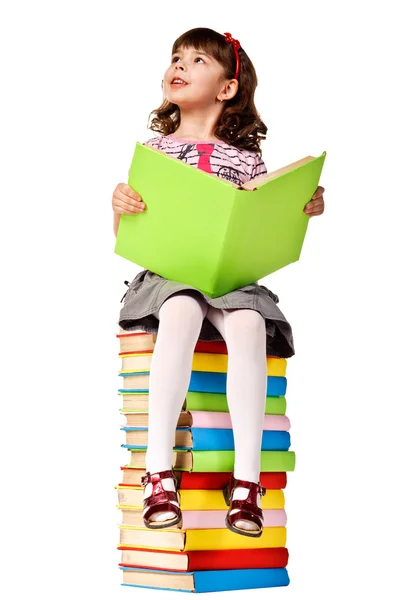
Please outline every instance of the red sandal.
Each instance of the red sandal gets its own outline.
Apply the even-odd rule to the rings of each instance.
[[[242,480],[237,480],[232,473],[229,483],[223,490],[223,495],[227,506],[230,506],[226,516],[225,522],[227,527],[230,531],[251,537],[261,537],[263,529],[263,513],[261,508],[257,504],[257,494],[259,493],[262,498],[266,493],[266,489],[259,484]],[[249,489],[248,497],[243,500],[232,500],[233,494],[236,487],[243,487]],[[245,530],[235,526],[236,522],[242,520],[249,521],[257,525],[258,530]],[[239,509],[231,516],[231,510]]]
[[[143,520],[146,527],[152,529],[157,529],[169,527],[176,525],[182,520],[182,515],[180,507],[172,504],[172,500],[180,504],[180,494],[175,491],[168,491],[163,488],[162,479],[173,478],[177,487],[177,479],[172,470],[167,470],[160,472],[151,474],[148,471],[141,479],[141,484],[145,487],[148,483],[152,483],[153,488],[150,496],[143,501]],[[156,512],[166,512],[171,511],[177,515],[174,518],[163,521],[149,521],[149,517]]]

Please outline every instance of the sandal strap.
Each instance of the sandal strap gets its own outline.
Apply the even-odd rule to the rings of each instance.
[[[237,522],[237,521],[244,520],[250,521],[254,523],[258,526],[259,530],[263,530],[263,513],[261,517],[257,514],[255,514],[252,505],[249,510],[245,509],[241,509],[236,512],[231,516],[230,512],[234,507],[232,506],[228,513],[228,520],[233,527]]]
[[[238,509],[242,512],[245,512],[254,516],[261,518],[263,518],[263,510],[255,503],[250,502],[246,499],[244,500],[233,500],[230,507],[229,512]]]
[[[180,507],[173,504],[169,502],[155,503],[153,505],[145,506],[144,504],[143,511],[144,511],[143,518],[148,521],[152,515],[157,512],[167,512],[172,511],[176,516],[181,514]]]
[[[161,479],[172,478],[176,481],[174,482],[177,483],[177,479],[173,471],[174,470],[165,470],[165,471],[154,473],[146,472],[144,476],[142,476],[141,480],[141,484],[144,486],[151,482],[154,486],[154,483],[159,483]]]
[[[256,495],[259,493],[262,498],[266,493],[266,489],[258,483],[241,480],[236,479],[232,473],[230,479],[227,489],[226,495],[229,502],[231,502],[235,488],[240,487],[249,489],[248,497],[247,500],[252,503],[256,505]]]
[[[175,491],[166,491],[162,488],[160,486],[156,485],[153,489],[152,493],[149,497],[144,499],[143,504],[143,508],[151,507],[155,505],[159,506],[161,504],[168,504],[172,501],[178,502],[177,495]]]
[[[255,492],[255,496],[258,492],[262,498],[266,493],[266,488],[265,488],[259,484],[261,483],[250,482],[243,480],[238,480],[234,478],[234,489],[238,487],[242,487],[246,488],[250,490],[248,495],[248,499],[253,492]]]

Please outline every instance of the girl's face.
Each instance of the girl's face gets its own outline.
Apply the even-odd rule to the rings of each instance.
[[[200,51],[190,48],[181,48],[172,56],[170,65],[164,74],[163,85],[163,89],[164,97],[170,102],[182,107],[205,107],[211,105],[218,104],[217,96],[223,97],[221,93],[225,83],[227,81],[224,76],[223,67],[215,59]],[[172,83],[175,78],[179,78],[186,83],[178,85]]]

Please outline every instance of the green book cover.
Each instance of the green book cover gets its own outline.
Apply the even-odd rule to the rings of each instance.
[[[303,209],[318,187],[326,152],[317,157],[306,157],[281,169],[260,177],[239,187],[224,179],[205,172],[163,152],[137,142],[131,164],[128,183],[141,197],[146,205],[145,213],[121,215],[115,246],[115,253],[144,268],[154,272],[167,279],[186,284],[214,298],[254,282],[299,259],[309,220]]]
[[[203,392],[196,392],[188,391],[186,395],[186,403],[185,410],[188,411],[193,410],[213,412],[229,412],[226,394]],[[283,396],[267,396],[265,406],[265,414],[281,415],[285,415],[286,409],[286,398]]]
[[[192,456],[192,472],[233,472],[234,468],[234,450],[226,451],[173,450],[173,454],[181,453],[190,453]],[[295,452],[291,451],[260,451],[261,461],[260,472],[283,472],[294,471],[296,459]],[[127,450],[136,456],[136,460],[134,464],[135,468],[145,468],[145,451]],[[174,467],[174,469],[184,471],[190,471],[189,468]],[[128,466],[133,466],[131,462]]]
[[[190,411],[229,412],[227,400],[227,395],[222,393],[198,392],[192,391],[188,391],[186,395],[186,401],[182,411]],[[265,414],[276,415],[286,415],[286,398],[283,396],[267,396],[265,406]],[[140,408],[132,408],[126,409],[122,408],[118,410],[122,413],[126,413],[147,412]],[[143,395],[142,393],[138,392],[117,392],[121,397],[126,396]]]

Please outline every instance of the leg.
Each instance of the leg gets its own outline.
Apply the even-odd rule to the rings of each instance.
[[[173,462],[173,451],[177,422],[188,389],[192,367],[193,353],[207,310],[207,303],[200,297],[179,292],[167,299],[155,315],[159,320],[159,328],[151,363],[149,390],[149,409],[148,442],[146,457],[146,471],[152,473],[171,469]],[[151,515],[150,520],[161,521],[173,518],[175,513],[162,511]],[[165,490],[175,491],[175,481],[171,477],[161,480]],[[148,483],[145,488],[144,500],[152,495],[152,483]]]
[[[218,330],[226,341],[228,352],[227,397],[234,435],[235,456],[234,477],[246,481],[258,483],[260,472],[260,457],[267,384],[266,351],[266,329],[264,319],[258,312],[250,309],[234,309],[226,310],[209,307],[207,317]],[[248,498],[249,492],[247,488],[237,487],[233,495],[233,500],[242,500]],[[242,529],[259,529],[256,525],[248,521],[237,521],[236,526]],[[229,514],[233,514],[239,509],[233,509]],[[258,494],[258,507],[260,505]]]

